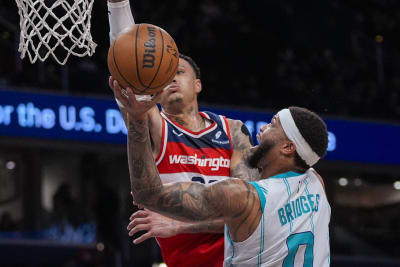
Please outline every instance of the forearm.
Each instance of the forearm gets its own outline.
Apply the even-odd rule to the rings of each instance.
[[[117,35],[127,28],[135,24],[132,14],[130,6],[129,0],[108,0],[109,26],[110,24],[110,43],[115,39]]]
[[[220,219],[216,219],[214,220],[195,222],[181,222],[178,228],[178,233],[224,233],[224,220]]]
[[[213,204],[215,201],[215,197],[210,197],[211,192],[207,186],[198,183],[190,182],[173,183],[166,185],[162,184],[152,155],[147,115],[142,116],[141,119],[132,119],[128,114],[128,161],[130,176],[131,188],[135,202],[144,205],[146,208],[177,219],[190,221],[197,220],[206,220],[218,218],[220,213]]]
[[[153,157],[151,149],[149,130],[147,119],[137,120],[131,119],[128,115],[128,139],[127,143],[128,149],[128,162],[130,175],[131,189],[136,202],[145,205],[151,202],[152,197],[162,190],[162,184]]]

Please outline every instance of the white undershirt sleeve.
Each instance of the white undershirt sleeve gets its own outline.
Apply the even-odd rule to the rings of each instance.
[[[110,44],[116,37],[116,36],[124,30],[134,25],[135,24],[133,16],[131,10],[129,0],[124,0],[126,1],[112,3],[108,1],[108,13],[110,29]]]

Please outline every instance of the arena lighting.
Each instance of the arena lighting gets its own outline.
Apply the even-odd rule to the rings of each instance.
[[[152,267],[167,267],[166,263],[162,262],[163,263],[156,263],[152,264]]]
[[[361,186],[362,184],[362,180],[360,178],[356,178],[355,180],[354,178],[354,185],[357,186]]]
[[[16,165],[17,164],[13,161],[8,161],[6,164],[6,168],[10,170],[11,170],[15,169]]]
[[[342,178],[339,178],[338,183],[340,186],[347,186],[348,184],[348,179],[344,177],[340,177]]]
[[[395,181],[393,184],[393,186],[396,190],[400,190],[400,181]]]
[[[383,41],[384,40],[382,35],[376,35],[375,39],[377,43],[382,43]]]
[[[105,247],[104,244],[100,242],[96,244],[96,247],[99,252],[105,251],[104,250]]]

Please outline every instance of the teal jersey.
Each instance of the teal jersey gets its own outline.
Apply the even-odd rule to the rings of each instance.
[[[330,265],[329,225],[331,210],[322,184],[313,169],[309,169],[306,173],[301,174],[293,172],[284,173],[251,183],[257,190],[260,200],[263,213],[257,228],[247,239],[241,242],[234,242],[230,239],[228,228],[225,229],[225,255],[224,266],[239,266],[298,267],[326,267]]]

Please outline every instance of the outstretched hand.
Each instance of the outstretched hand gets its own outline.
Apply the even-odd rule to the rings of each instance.
[[[131,118],[136,119],[143,119],[146,113],[160,101],[162,93],[162,91],[153,96],[150,101],[137,101],[136,96],[131,88],[121,88],[117,81],[110,76],[109,81],[110,88],[113,90],[114,95],[120,106],[122,108],[129,114]]]
[[[137,238],[133,240],[133,244],[138,244],[150,238],[155,237],[167,238],[179,234],[179,222],[167,217],[161,215],[150,210],[144,209],[145,210],[140,210],[134,213],[130,216],[130,222],[127,228],[129,232],[129,236],[133,236],[136,232],[145,231],[145,233],[141,235]]]

